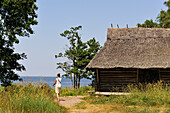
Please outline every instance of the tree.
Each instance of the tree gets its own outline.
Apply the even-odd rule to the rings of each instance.
[[[139,24],[138,22],[137,26],[140,27],[153,28],[158,27],[160,25],[158,23],[154,22],[153,22],[152,18],[151,20],[146,20],[143,24]]]
[[[32,35],[33,33],[33,31],[31,27],[32,25],[36,25],[39,23],[35,20],[37,17],[37,15],[35,11],[39,8],[35,5],[36,0],[1,0],[0,3],[0,81],[2,86],[6,86],[11,85],[12,81],[19,80],[19,75],[14,71],[21,71],[25,70],[25,67],[17,62],[20,60],[26,59],[26,55],[24,53],[20,54],[15,52],[14,49],[14,44],[19,44],[19,39],[16,37],[20,36],[22,37],[26,36],[29,37],[31,33]]]
[[[83,26],[79,26],[74,28],[72,26],[69,30],[64,31],[64,33],[60,34],[62,37],[66,37],[69,41],[70,42],[70,46],[68,48],[64,53],[60,53],[57,55],[55,55],[56,58],[63,57],[64,57],[68,58],[69,62],[60,62],[56,64],[58,65],[57,69],[62,69],[65,73],[63,76],[70,78],[71,78],[72,86],[75,88],[80,87],[80,80],[83,78],[91,78],[88,76],[92,76],[94,74],[90,71],[85,70],[85,68],[86,66],[98,51],[100,49],[100,45],[99,42],[96,41],[95,38],[91,39],[88,41],[84,43],[83,41],[82,43],[81,37],[80,37],[78,32],[82,27]],[[74,80],[72,79],[73,77],[74,79]],[[74,77],[71,76],[73,75]]]
[[[158,22],[153,22],[152,18],[151,20],[146,20],[143,24],[139,24],[138,22],[137,26],[140,27],[146,27],[151,28],[155,27],[160,28],[170,28],[170,0],[166,1],[165,0],[164,5],[166,5],[168,8],[168,10],[166,11],[163,10],[159,12],[161,13],[157,16],[156,21]]]
[[[159,26],[162,27],[166,28],[170,28],[170,0],[169,1],[165,1],[164,4],[165,5],[169,8],[168,9],[167,11],[162,10],[161,12],[160,10],[160,13],[157,18],[158,22],[159,22]]]

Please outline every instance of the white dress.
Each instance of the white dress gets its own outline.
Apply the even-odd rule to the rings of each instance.
[[[56,78],[57,82],[55,86],[55,91],[56,93],[60,93],[61,87],[61,80],[63,79],[59,78]]]

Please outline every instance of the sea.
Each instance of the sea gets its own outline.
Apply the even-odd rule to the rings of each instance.
[[[54,88],[54,86],[51,86],[54,84],[56,77],[49,77],[35,76],[21,76],[20,78],[24,79],[23,80],[23,82],[17,81],[12,82],[16,84],[31,83],[35,84],[40,83],[38,84],[42,83],[47,84],[52,88]],[[67,88],[72,88],[71,79],[67,78],[62,78],[61,85],[62,88],[69,87]],[[80,82],[80,86],[89,86],[92,82],[93,81],[88,79],[82,78]]]

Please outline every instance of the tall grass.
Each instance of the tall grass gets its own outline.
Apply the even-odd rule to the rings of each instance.
[[[170,107],[170,86],[167,85],[169,84],[165,84],[160,81],[161,82],[151,84],[147,84],[143,85],[144,84],[134,85],[129,85],[127,88],[127,90],[132,94],[125,96],[113,96],[105,97],[95,98],[95,100],[90,103],[96,104],[100,104],[117,103],[127,105],[134,105],[145,106],[149,106]]]
[[[30,83],[23,85],[13,85],[5,88],[1,87],[0,88],[0,112],[9,113],[7,112],[14,113],[40,113],[44,112],[45,113],[62,112],[66,112],[66,109],[60,106],[55,102],[54,101],[54,90],[47,86],[42,84],[38,86],[33,85]]]
[[[93,86],[84,86],[77,89],[69,88],[65,87],[67,88],[62,88],[60,92],[60,95],[63,96],[73,96],[84,95],[88,95],[88,91],[90,90],[94,90],[95,89],[91,87]]]

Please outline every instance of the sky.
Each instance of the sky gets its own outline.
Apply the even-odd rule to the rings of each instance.
[[[20,72],[16,72],[21,76],[56,76],[57,73],[64,73],[60,69],[56,69],[57,65],[55,64],[58,62],[62,62],[68,59],[65,58],[55,59],[55,55],[61,52],[65,52],[66,46],[70,44],[67,39],[60,36],[60,33],[62,33],[66,30],[70,30],[70,27],[75,27],[81,25],[82,29],[80,32],[83,41],[87,41],[94,37],[98,40],[102,47],[106,40],[107,32],[107,28],[110,28],[112,23],[115,29],[117,24],[119,24],[120,28],[125,28],[127,23],[131,27],[136,27],[137,23],[143,23],[147,19],[151,19],[155,20],[161,10],[165,10],[167,9],[163,4],[164,0],[37,0],[37,4],[38,8],[37,12],[38,16],[37,21],[38,21],[38,25],[32,27],[35,33],[29,36],[31,37],[19,37],[20,43],[15,46],[15,51],[20,53],[24,53],[27,55],[27,59],[20,61],[18,61],[26,67],[26,71]]]

